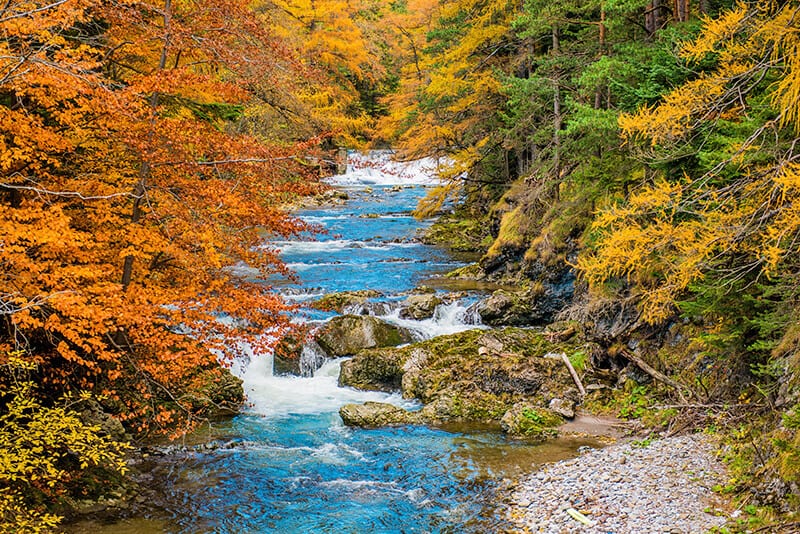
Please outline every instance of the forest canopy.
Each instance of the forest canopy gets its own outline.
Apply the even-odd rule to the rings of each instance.
[[[178,1],[12,0],[0,7],[0,418],[0,530],[14,524],[46,530],[58,522],[49,506],[87,480],[110,480],[124,471],[125,441],[183,434],[205,419],[238,410],[243,395],[225,366],[247,345],[263,351],[292,328],[292,308],[266,282],[291,275],[270,242],[313,229],[284,209],[296,196],[316,193],[336,148],[393,147],[402,158],[436,157],[448,163],[443,185],[432,189],[417,211],[420,216],[439,214],[455,201],[455,217],[470,220],[483,246],[479,267],[487,277],[502,271],[532,281],[543,274],[575,281],[575,296],[563,315],[589,324],[611,316],[621,327],[603,339],[611,359],[624,350],[631,332],[662,332],[690,323],[698,355],[690,365],[653,362],[703,402],[718,403],[761,397],[791,420],[800,354],[797,304],[800,248],[800,51],[798,2],[703,0],[569,0],[564,2],[484,0],[255,0]],[[760,466],[796,482],[797,469],[781,469],[800,458],[797,426],[773,424],[776,462]],[[88,410],[102,412],[119,425],[119,436],[75,415]],[[58,433],[71,433],[68,451],[52,439]]]

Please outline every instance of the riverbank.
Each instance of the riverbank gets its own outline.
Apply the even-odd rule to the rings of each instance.
[[[714,445],[708,436],[694,434],[655,440],[632,441],[589,451],[578,457],[548,465],[523,479],[509,497],[507,518],[516,526],[514,532],[536,533],[627,534],[657,533],[688,534],[701,533],[725,524],[730,509],[726,500],[713,492],[712,487],[725,481],[725,469],[713,455]],[[568,513],[569,508],[582,513],[591,524],[583,524]]]

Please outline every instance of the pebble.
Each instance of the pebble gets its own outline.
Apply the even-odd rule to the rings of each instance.
[[[512,491],[507,516],[517,532],[551,534],[597,534],[702,533],[725,524],[727,515],[723,511],[725,504],[710,488],[724,482],[726,478],[725,468],[713,457],[713,446],[706,436],[696,434],[655,440],[644,446],[626,443],[586,452],[577,458],[549,465],[523,479]],[[592,525],[583,525],[565,511],[572,507],[590,520]]]

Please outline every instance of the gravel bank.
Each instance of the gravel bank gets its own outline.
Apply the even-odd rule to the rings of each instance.
[[[577,458],[548,465],[528,477],[513,491],[510,502],[509,518],[520,532],[563,534],[569,533],[596,534],[704,533],[713,527],[724,525],[725,517],[704,512],[724,509],[724,501],[712,493],[711,487],[725,480],[724,468],[713,457],[711,444],[701,434],[657,440],[643,447],[628,443],[590,451]],[[593,522],[585,526],[567,514],[569,507],[578,510]]]

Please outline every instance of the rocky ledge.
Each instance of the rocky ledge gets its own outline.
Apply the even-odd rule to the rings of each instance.
[[[711,491],[713,485],[725,482],[724,468],[714,459],[712,443],[703,435],[689,435],[652,441],[635,441],[585,453],[579,457],[550,465],[529,476],[519,484],[509,498],[508,518],[521,532],[562,534],[569,533],[596,534],[612,532],[619,534],[664,533],[685,534],[705,532],[726,523],[726,503]]]
[[[352,359],[342,363],[339,384],[365,390],[400,391],[404,398],[417,400],[423,405],[419,411],[411,412],[382,403],[344,406],[339,412],[347,425],[372,427],[395,424],[438,424],[452,421],[494,423],[510,434],[532,438],[544,438],[557,434],[555,428],[574,415],[575,404],[582,400],[565,362],[566,358],[585,360],[592,351],[593,347],[573,331],[567,340],[558,340],[560,335],[517,328],[507,328],[489,331],[478,329],[435,338],[402,347],[361,350]]]

